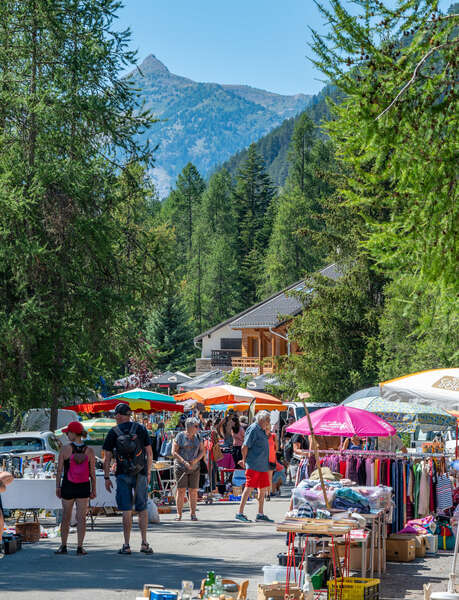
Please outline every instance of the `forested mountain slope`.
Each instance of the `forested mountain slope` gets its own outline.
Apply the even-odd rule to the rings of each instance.
[[[288,151],[295,125],[298,120],[300,115],[296,115],[287,119],[280,125],[264,136],[255,143],[257,151],[263,159],[266,169],[272,180],[277,186],[282,186],[286,179],[288,171],[288,164],[287,157]],[[330,112],[326,101],[327,97],[335,100],[340,96],[337,88],[331,85],[326,85],[319,94],[313,96],[305,112],[310,116],[314,123],[318,125],[322,122],[330,119]],[[234,176],[247,158],[248,149],[246,148],[237,153],[224,163],[223,166]]]
[[[167,194],[182,169],[188,162],[192,162],[204,176],[235,153],[266,134],[285,120],[302,112],[310,100],[310,96],[303,95],[285,96],[242,85],[222,85],[214,83],[201,83],[173,74],[155,56],[149,55],[140,66],[128,76],[138,90],[139,104],[150,110],[159,120],[141,136],[139,141],[149,140],[154,145],[160,145],[156,153],[156,165],[152,175],[161,197]]]

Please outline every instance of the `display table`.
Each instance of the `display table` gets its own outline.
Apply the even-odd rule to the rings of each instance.
[[[6,489],[2,494],[3,509],[14,510],[51,510],[62,509],[62,502],[56,495],[56,479],[27,479],[15,479]],[[116,499],[115,495],[116,487],[116,481],[114,475],[111,478],[113,485],[112,491],[108,492],[105,487],[104,475],[96,475],[96,490],[97,494],[96,498],[90,501],[91,508],[100,507],[116,507]]]

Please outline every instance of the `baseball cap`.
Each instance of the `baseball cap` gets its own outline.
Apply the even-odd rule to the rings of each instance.
[[[125,403],[121,403],[117,404],[114,410],[115,415],[125,415],[127,416],[131,414],[131,409],[129,405]]]
[[[86,432],[81,422],[77,421],[72,421],[74,422],[71,422],[64,428],[61,430],[65,433],[71,432],[76,434],[78,435],[82,435],[86,433]]]

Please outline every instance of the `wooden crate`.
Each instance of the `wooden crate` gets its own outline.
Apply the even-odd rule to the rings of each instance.
[[[257,600],[268,600],[268,598],[272,598],[275,600],[284,600],[286,584],[285,583],[261,584],[258,585]],[[295,600],[303,600],[304,597],[301,589],[295,585],[289,585],[289,597]]]
[[[36,542],[40,540],[40,523],[37,521],[32,521],[30,522],[17,522],[15,526],[16,528],[16,533],[21,535],[22,541],[28,543],[32,543]]]

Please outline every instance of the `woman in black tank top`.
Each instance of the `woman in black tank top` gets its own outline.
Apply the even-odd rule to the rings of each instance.
[[[61,545],[55,554],[67,554],[67,542],[73,506],[76,502],[77,530],[77,554],[86,555],[83,545],[86,527],[86,516],[89,499],[96,498],[95,458],[94,451],[85,445],[82,440],[87,436],[81,422],[71,422],[64,430],[71,443],[63,447],[59,453],[56,477],[56,495],[62,500],[63,514],[61,525]]]

